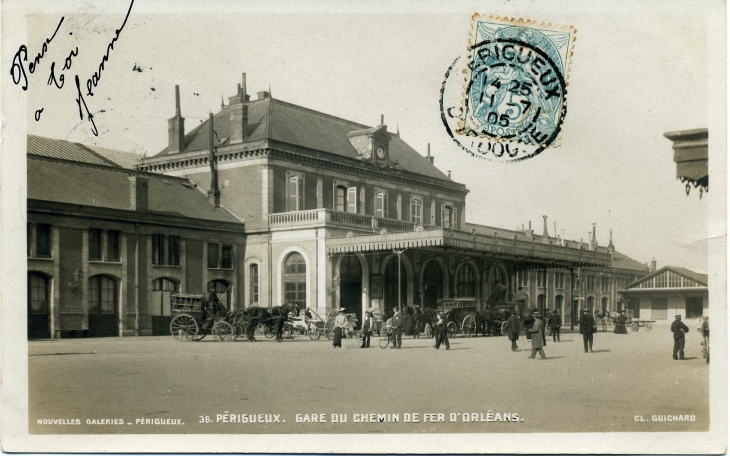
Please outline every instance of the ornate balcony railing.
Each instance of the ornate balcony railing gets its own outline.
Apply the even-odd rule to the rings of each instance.
[[[299,228],[318,226],[334,226],[374,232],[384,228],[389,232],[414,231],[415,223],[400,220],[381,218],[369,215],[337,211],[326,209],[315,209],[313,210],[279,213],[269,215],[269,228],[274,229]]]

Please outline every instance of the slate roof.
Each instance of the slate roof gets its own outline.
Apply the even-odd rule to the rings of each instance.
[[[268,139],[354,159],[358,159],[358,153],[347,138],[347,134],[354,131],[367,129],[371,127],[271,98],[260,100],[248,102],[248,137],[246,141],[256,142]],[[389,148],[391,161],[398,161],[403,170],[430,177],[446,180],[450,180],[446,175],[394,133],[389,133],[391,137]],[[209,147],[208,119],[185,134],[185,151],[205,150]],[[226,145],[230,136],[229,114],[226,109],[214,115],[215,132],[220,145]],[[167,147],[155,156],[160,157],[170,154]]]
[[[130,175],[142,175],[149,178],[149,213],[166,214],[213,221],[243,223],[223,208],[216,208],[208,201],[207,196],[186,179],[140,172],[106,164],[90,163],[78,160],[47,159],[34,156],[28,155],[27,195],[29,199],[122,210],[130,210]],[[81,155],[74,158],[91,159],[89,155]]]
[[[616,268],[632,270],[643,273],[647,273],[648,269],[646,265],[627,256],[617,251],[614,251],[613,259],[611,265],[612,268]]]
[[[136,165],[141,156],[137,154],[104,148],[97,146],[88,146],[83,144],[62,140],[32,135],[27,135],[27,154],[34,155],[92,164],[133,169]]]

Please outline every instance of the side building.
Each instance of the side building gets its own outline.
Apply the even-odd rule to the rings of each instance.
[[[113,336],[169,334],[170,313],[169,294],[173,292],[202,293],[207,284],[214,284],[222,299],[234,308],[243,300],[236,282],[243,279],[238,261],[240,252],[245,252],[244,223],[225,209],[210,203],[206,195],[187,179],[148,173],[128,168],[136,164],[136,155],[88,147],[80,144],[28,135],[28,208],[27,231],[28,293],[28,333],[30,338],[81,336]]]

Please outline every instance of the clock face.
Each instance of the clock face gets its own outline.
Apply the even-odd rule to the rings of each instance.
[[[385,151],[383,147],[384,146],[378,146],[376,150],[377,157],[380,159],[386,158],[385,157]]]

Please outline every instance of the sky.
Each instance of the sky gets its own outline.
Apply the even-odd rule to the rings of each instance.
[[[95,72],[129,5],[128,1],[109,2],[102,15],[90,5],[80,12],[57,11],[29,16],[27,41],[13,37],[17,45],[26,44],[32,57],[40,51],[43,40],[52,35],[62,15],[64,20],[33,75],[29,74],[27,129],[29,133],[152,156],[167,145],[167,119],[174,115],[174,85],[180,84],[182,112],[187,132],[220,108],[221,98],[232,96],[245,71],[250,95],[269,88],[275,98],[368,125],[378,125],[382,113],[390,131],[400,130],[401,137],[424,156],[429,142],[437,166],[468,187],[466,221],[513,229],[524,223],[542,234],[542,215],[547,215],[551,235],[554,226],[569,239],[584,239],[596,222],[599,244],[606,245],[611,228],[616,249],[639,261],[680,266],[707,273],[708,196],[700,198],[696,189],[687,196],[676,174],[671,141],[663,137],[664,132],[708,127],[708,30],[698,8],[663,8],[665,12],[637,14],[633,11],[565,13],[496,3],[482,13],[500,12],[500,7],[518,16],[575,26],[577,33],[568,86],[568,108],[560,146],[518,163],[504,164],[478,159],[463,152],[449,138],[440,118],[439,93],[446,70],[456,57],[465,57],[473,7],[448,13],[406,12],[347,14],[337,12],[288,14],[244,11],[243,7],[173,14],[151,13],[151,2],[137,1],[106,62],[93,96],[84,97],[100,133],[94,137],[86,120],[80,122],[73,76],[78,74],[82,85]],[[52,62],[56,62],[55,75],[65,74],[64,88],[46,85]],[[77,47],[70,70],[61,71],[66,56]],[[35,110],[43,108],[39,121],[34,121]]]

